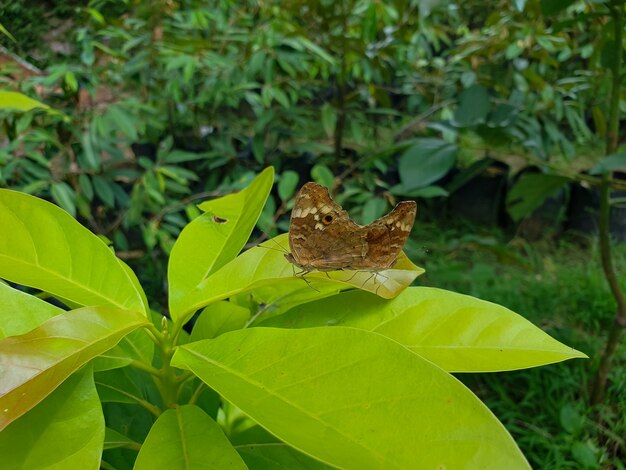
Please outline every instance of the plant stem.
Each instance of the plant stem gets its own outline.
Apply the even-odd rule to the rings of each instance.
[[[610,232],[610,171],[604,177],[601,185],[599,237],[601,261],[603,270],[612,294],[616,301],[617,309],[614,320],[609,328],[607,341],[591,391],[591,404],[597,404],[603,400],[612,360],[626,326],[626,299],[620,285],[612,262]],[[611,69],[612,79],[609,114],[609,128],[607,133],[606,150],[607,155],[615,153],[618,147],[619,117],[619,103],[621,88],[621,74],[623,54],[622,38],[623,34],[623,1],[612,4],[611,11],[613,19],[615,45],[614,49],[615,53]]]

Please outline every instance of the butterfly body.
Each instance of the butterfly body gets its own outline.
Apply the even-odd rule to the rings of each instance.
[[[299,190],[291,216],[289,234],[290,253],[286,255],[287,260],[302,269],[304,273],[312,271],[356,270],[377,271],[391,268],[407,239],[414,222],[417,204],[413,201],[401,202],[388,214],[365,226],[357,224],[350,219],[347,212],[332,200],[326,188],[310,181]]]

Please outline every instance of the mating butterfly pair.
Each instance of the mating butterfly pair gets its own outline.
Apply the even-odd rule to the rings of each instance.
[[[289,242],[291,253],[286,255],[286,259],[303,270],[302,274],[315,270],[320,271],[349,270],[380,271],[393,266],[406,241],[414,223],[416,212],[416,203],[412,201],[401,202],[388,214],[365,226],[358,225],[349,218],[348,213],[332,200],[327,188],[310,181],[302,187],[297,195],[290,221]]]

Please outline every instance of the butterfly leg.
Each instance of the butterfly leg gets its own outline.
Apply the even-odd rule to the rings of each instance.
[[[353,276],[351,276],[347,279],[342,282],[349,282],[361,271],[355,270],[352,275]]]
[[[317,292],[321,292],[319,290],[312,286],[312,285],[309,280],[304,277],[304,275],[301,276],[301,277],[307,284],[310,288]]]

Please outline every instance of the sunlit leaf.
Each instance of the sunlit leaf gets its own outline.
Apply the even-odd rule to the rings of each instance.
[[[444,290],[424,287],[411,287],[392,300],[387,301],[359,291],[347,292],[328,298],[298,306],[284,314],[262,322],[261,326],[277,326],[287,328],[302,328],[328,325],[360,328],[379,333],[397,341],[445,370],[453,372],[488,372],[529,368],[575,358],[584,358],[586,355],[557,341],[527,320],[502,306],[468,296]]]
[[[191,335],[190,341],[197,341],[203,339],[211,339],[229,331],[243,328],[250,315],[250,311],[246,308],[242,307],[231,302],[223,301],[209,305],[202,311],[195,322]]]
[[[301,277],[294,275],[297,269],[285,259],[284,253],[287,252],[287,234],[283,234],[247,251],[226,265],[212,276],[203,281],[182,300],[181,304],[188,306],[188,314],[213,302],[227,298],[239,293],[278,283],[305,283]],[[379,272],[361,271],[310,272],[304,276],[315,291],[318,285],[331,284],[345,288],[354,287],[370,291],[384,298],[392,298],[412,283],[424,270],[414,265],[402,252],[393,268]],[[296,288],[302,288],[301,284]]]
[[[12,228],[0,232],[0,277],[18,283],[36,288],[85,306],[107,305],[119,308],[146,312],[141,289],[103,241],[82,226],[66,212],[53,204],[29,195],[0,188],[0,226]]]
[[[54,316],[64,312],[64,310],[38,298],[20,291],[0,282],[0,339],[5,337],[19,335],[23,334],[39,326]]]
[[[100,466],[100,460],[102,451],[105,425],[100,402],[95,388],[91,369],[88,367],[75,373],[64,382],[51,394],[34,408],[0,432],[0,454],[2,458],[1,468],[10,469],[53,469],[57,470],[74,469],[97,470]]]
[[[172,365],[191,370],[211,387],[284,442],[327,463],[345,468],[530,468],[512,438],[494,416],[472,393],[453,377],[396,342],[381,335],[353,328],[334,327],[293,330],[266,328],[251,328],[227,333],[213,340],[205,340],[179,347],[173,356]]]
[[[202,469],[206,468],[223,469],[243,469],[247,468],[235,450],[230,444],[216,422],[199,408],[193,405],[187,405],[168,410],[160,416],[154,424],[141,448],[134,467],[135,470],[152,470],[156,468],[161,468],[173,470]]]
[[[6,338],[0,341],[0,430],[22,415],[42,400],[70,375],[85,363],[114,346],[127,334],[147,322],[146,317],[136,312],[105,307],[93,308],[87,307],[55,316],[37,328],[23,335]]]
[[[188,306],[184,301],[185,295],[194,290],[212,274],[234,258],[241,250],[247,241],[259,217],[273,183],[273,169],[270,167],[262,172],[247,188],[237,193],[203,203],[199,206],[205,213],[189,223],[181,233],[172,250],[168,267],[168,277],[170,292],[170,311],[173,319],[180,319],[182,310]]]
[[[50,114],[63,114],[53,109],[49,106],[43,103],[18,92],[0,90],[0,109],[5,109],[23,112],[29,111],[35,109],[40,109],[44,110]]]

